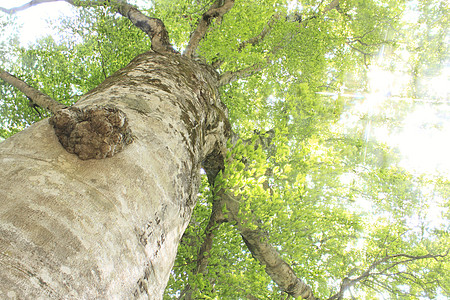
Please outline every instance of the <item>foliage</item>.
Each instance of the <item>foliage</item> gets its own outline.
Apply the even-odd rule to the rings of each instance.
[[[398,166],[399,156],[395,149],[367,137],[367,129],[370,124],[384,126],[393,131],[412,107],[409,102],[385,101],[379,112],[353,112],[362,100],[356,97],[327,97],[318,92],[343,90],[345,86],[353,92],[370,93],[368,66],[376,61],[376,54],[383,46],[393,52],[408,49],[412,62],[398,62],[386,68],[403,67],[417,78],[436,70],[448,59],[448,35],[448,9],[444,1],[340,1],[340,7],[321,15],[327,1],[303,1],[291,10],[287,1],[275,0],[236,1],[234,8],[220,20],[215,21],[199,49],[200,59],[218,65],[220,72],[235,71],[258,64],[267,64],[266,68],[257,74],[222,87],[222,99],[228,107],[230,122],[241,140],[231,144],[226,167],[213,188],[204,177],[191,222],[180,243],[178,255],[164,299],[176,299],[190,288],[193,299],[287,299],[246,247],[234,225],[226,222],[214,228],[214,244],[210,251],[207,272],[195,273],[199,248],[203,242],[217,189],[221,186],[240,198],[241,218],[250,226],[261,229],[297,275],[311,285],[317,297],[326,298],[337,293],[345,280],[356,280],[343,296],[370,299],[388,295],[393,299],[431,299],[450,295],[449,257],[425,258],[428,254],[443,255],[449,248],[449,181],[444,178],[412,174]],[[13,43],[10,47],[14,62],[3,66],[22,79],[62,102],[70,104],[149,47],[149,41],[129,21],[103,8],[79,10],[75,20],[64,20],[60,26],[62,37],[58,42],[49,36],[26,48]],[[181,51],[185,47],[198,19],[213,1],[175,1],[159,0],[142,7],[147,14],[164,20],[173,44]],[[28,106],[28,100],[11,87],[0,82],[1,105],[0,109],[1,137],[5,138],[45,116],[43,111],[38,114]],[[401,13],[409,7],[419,12],[418,23],[400,19]],[[261,41],[250,43],[269,23],[272,29]],[[296,13],[302,16],[302,22],[292,22],[287,16]]]

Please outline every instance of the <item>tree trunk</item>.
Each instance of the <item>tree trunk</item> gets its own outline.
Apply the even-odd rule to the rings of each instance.
[[[161,299],[175,258],[179,241],[189,221],[198,190],[201,163],[211,153],[222,153],[229,130],[226,111],[218,96],[218,75],[207,67],[176,54],[162,54],[147,52],[137,57],[125,68],[117,72],[81,99],[76,106],[80,108],[106,105],[118,108],[126,113],[135,141],[113,157],[99,160],[81,160],[63,149],[47,119],[35,124],[0,144],[0,298],[37,299],[41,298],[112,299]]]

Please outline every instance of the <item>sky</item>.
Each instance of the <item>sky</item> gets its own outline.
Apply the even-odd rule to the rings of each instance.
[[[448,97],[450,93],[450,67],[446,67],[440,75],[435,78],[430,78],[426,84],[430,90],[439,95],[443,102],[438,105],[432,105],[425,99],[414,99],[416,106],[415,110],[408,115],[395,133],[387,133],[386,128],[370,126],[365,130],[367,138],[384,142],[389,145],[398,148],[402,156],[401,166],[413,172],[425,172],[432,173],[437,172],[450,178],[450,101]],[[61,16],[69,16],[74,13],[71,5],[64,2],[53,2],[39,5],[17,13],[18,23],[23,25],[20,31],[20,41],[23,46],[35,42],[37,38],[50,33],[54,38],[57,33],[52,32],[48,25],[48,21],[56,21]],[[373,66],[371,81],[372,94],[361,99],[359,104],[351,108],[355,111],[349,112],[356,114],[365,109],[368,115],[386,100],[385,96],[387,89],[391,95],[399,94],[396,90],[402,87],[407,79],[404,74],[395,74],[387,72]],[[22,5],[30,0],[0,0],[0,5],[7,8]],[[298,8],[298,1],[292,1],[290,9]],[[379,63],[388,58],[382,57],[384,51],[380,51]],[[413,19],[416,15],[410,12],[406,17]]]
[[[429,80],[427,95],[434,96],[434,98],[414,99],[397,96],[403,94],[409,83],[411,75],[399,72],[394,73],[380,69],[373,65],[369,76],[371,93],[361,102],[362,107],[356,109],[365,110],[368,116],[383,113],[383,105],[385,101],[410,103],[414,108],[393,132],[388,132],[386,126],[373,126],[366,129],[366,135],[368,139],[384,142],[388,145],[399,149],[402,156],[401,166],[413,172],[422,173],[439,173],[450,179],[450,100],[448,96],[450,92],[450,70],[448,66],[442,70],[441,74]],[[379,59],[390,61],[389,57]],[[386,114],[391,113],[386,110]]]
[[[23,25],[20,31],[20,40],[22,45],[25,46],[36,41],[36,39],[50,33],[51,29],[48,25],[48,21],[56,21],[61,15],[67,16],[71,15],[73,10],[70,4],[63,2],[55,2],[51,3],[44,3],[17,13],[18,23]],[[6,8],[17,7],[30,1],[28,0],[0,0],[0,6]]]

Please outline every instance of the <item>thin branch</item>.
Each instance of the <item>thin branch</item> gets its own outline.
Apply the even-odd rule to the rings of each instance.
[[[342,299],[344,292],[354,285],[359,282],[364,281],[369,277],[372,277],[374,281],[373,282],[381,286],[381,283],[377,281],[375,276],[380,275],[396,275],[394,274],[384,273],[393,267],[397,266],[399,264],[406,263],[417,260],[429,259],[431,258],[436,260],[448,256],[449,250],[444,254],[429,254],[416,256],[407,254],[403,254],[387,255],[381,259],[374,262],[359,276],[353,279],[347,277],[343,279],[339,292],[327,299],[329,300]],[[393,265],[385,268],[379,272],[373,272],[378,266],[385,263],[389,263],[389,261],[398,258],[408,258],[399,262],[393,262]],[[390,288],[388,286],[382,287],[389,291]],[[399,274],[406,274],[406,272],[399,272]]]
[[[352,45],[351,44],[351,43],[346,42],[347,45],[352,49],[362,54],[364,59],[364,64],[367,68],[368,67],[367,58],[368,56],[371,57],[373,56],[373,54],[364,52],[363,50],[357,48]]]
[[[33,0],[29,2],[17,7],[15,7],[8,9],[1,7],[0,6],[0,11],[1,11],[8,14],[14,14],[20,11],[22,11],[34,6],[44,3],[57,2],[67,2],[71,4],[73,4],[73,1],[71,0]]]
[[[21,6],[9,9],[1,8],[0,9],[2,11],[9,14],[13,14],[19,11],[44,3],[63,1],[78,7],[95,7],[101,6],[106,7],[110,6],[116,8],[118,13],[127,18],[138,28],[147,34],[151,40],[151,49],[158,52],[176,52],[170,43],[168,33],[163,22],[159,19],[149,17],[145,15],[135,7],[129,4],[125,0],[109,1],[87,1],[65,0],[33,0]]]
[[[321,1],[317,6],[315,9],[315,11],[318,11],[321,5],[323,4],[324,0],[321,0]]]
[[[32,87],[23,81],[12,75],[0,68],[0,78],[13,86],[18,89],[22,92],[35,104],[50,111],[50,112],[54,114],[62,109],[66,108],[66,106],[56,101],[47,95],[36,89]]]
[[[278,13],[274,15],[271,18],[264,27],[263,29],[258,35],[251,38],[247,40],[242,42],[238,47],[238,51],[241,52],[246,46],[251,45],[255,46],[259,43],[265,38],[267,34],[269,34],[275,23],[280,19],[281,15],[281,14]]]
[[[364,35],[353,37],[356,39],[363,39],[368,35],[375,31],[376,29],[377,28],[373,28],[373,29],[363,34]]]
[[[202,16],[199,20],[197,27],[194,31],[191,36],[188,44],[183,54],[188,57],[192,57],[196,51],[198,47],[200,42],[206,34],[213,19],[217,18],[221,18],[229,11],[230,11],[234,4],[234,0],[216,0],[206,12]]]
[[[225,72],[221,77],[219,83],[220,86],[226,85],[239,79],[242,79],[251,76],[256,73],[262,70],[268,66],[270,60],[268,58],[266,63],[258,63],[241,70]],[[255,45],[261,42],[270,32],[275,22],[279,20],[281,16],[280,14],[276,14],[269,20],[263,29],[260,34],[245,41],[241,43],[238,47],[238,51],[242,51],[242,49],[249,45]],[[334,9],[340,10],[339,5],[339,0],[333,0],[324,10],[324,11],[314,15],[302,21],[301,15],[296,15],[286,16],[286,20],[293,22],[297,22],[304,26],[311,20]],[[278,45],[268,53],[274,55],[285,47],[290,44],[290,40],[297,34],[287,36],[283,39],[286,41],[285,45]],[[353,48],[351,44],[348,45]],[[366,58],[364,55],[364,59]]]
[[[235,71],[229,71],[224,73],[220,76],[219,85],[220,86],[226,85],[240,79],[246,78],[255,74],[267,67],[268,63],[258,63],[256,64],[248,67],[241,70]]]
[[[99,47],[98,51],[100,55],[100,59],[102,70],[103,76],[104,74],[104,79],[108,78],[107,77],[107,76],[105,68],[105,60],[103,54],[101,50],[101,46],[100,41],[98,41],[98,45]]]
[[[266,63],[258,63],[241,70],[225,72],[226,73],[222,74],[218,85],[222,86],[228,84],[237,80],[245,78],[251,76],[256,73],[262,70],[268,66],[270,60],[267,59]],[[238,51],[242,51],[242,49],[249,45],[255,45],[261,42],[271,30],[275,22],[280,19],[281,15],[276,13],[269,21],[263,29],[260,34],[248,40],[241,43],[238,47]],[[309,18],[302,20],[300,15],[287,16],[286,19],[303,25],[307,24],[309,20],[316,18],[321,14],[324,14],[334,9],[339,10],[339,0],[333,0],[321,13],[314,15]],[[283,39],[286,41],[285,45],[279,45],[273,49],[268,53],[274,55],[284,48],[285,46],[290,44],[290,40],[294,37],[292,36],[287,36]],[[348,45],[353,48],[351,44]],[[364,55],[364,59],[366,58]]]
[[[205,236],[202,245],[201,245],[197,255],[197,263],[195,268],[192,274],[201,274],[205,273],[208,265],[209,259],[209,254],[211,251],[215,234],[215,232],[226,220],[222,211],[222,202],[219,198],[213,202],[212,210],[209,221],[205,229]],[[187,300],[192,299],[192,287],[188,283],[178,299],[182,299],[183,296]]]

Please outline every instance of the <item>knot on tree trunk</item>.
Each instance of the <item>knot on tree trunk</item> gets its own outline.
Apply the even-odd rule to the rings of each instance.
[[[122,150],[127,145],[131,143],[133,139],[131,131],[128,124],[128,120],[125,113],[117,108],[108,106],[95,106],[81,109],[74,107],[60,110],[53,116],[49,119],[49,123],[53,126],[56,134],[63,147],[70,153],[75,153],[81,160],[94,159],[102,159],[107,157],[111,157]]]

